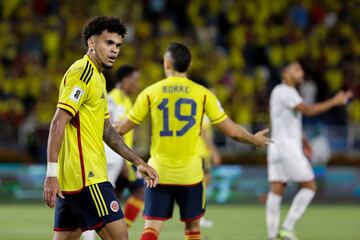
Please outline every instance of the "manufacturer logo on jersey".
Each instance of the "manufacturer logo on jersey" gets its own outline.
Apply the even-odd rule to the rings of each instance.
[[[88,175],[88,178],[94,177],[95,176],[93,172],[91,170]]]
[[[119,209],[119,205],[117,201],[113,201],[110,203],[110,207],[113,212],[118,212],[120,208]]]
[[[74,88],[70,96],[71,99],[76,102],[80,102],[79,101],[84,92],[81,88],[77,87],[74,87]]]

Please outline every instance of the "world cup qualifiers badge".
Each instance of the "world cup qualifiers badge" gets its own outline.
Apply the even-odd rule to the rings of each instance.
[[[110,207],[113,212],[118,212],[119,210],[119,205],[117,201],[113,201],[110,203]]]

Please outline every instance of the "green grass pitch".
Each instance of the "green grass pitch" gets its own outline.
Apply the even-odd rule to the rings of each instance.
[[[360,240],[360,205],[323,205],[313,204],[308,210],[297,226],[297,231],[301,240]],[[215,221],[215,226],[210,229],[202,229],[202,235],[204,240],[257,240],[266,239],[265,231],[264,212],[264,205],[209,205],[206,217]],[[30,240],[40,240],[51,239],[52,233],[53,215],[53,211],[44,205],[38,204],[0,204],[0,239],[9,240],[25,239]],[[168,240],[183,240],[183,224],[178,221],[178,212],[176,208],[174,218],[166,222],[159,239]],[[141,217],[131,228],[129,232],[130,239],[139,239],[143,225],[143,221]],[[282,210],[282,216],[286,213],[287,207]]]

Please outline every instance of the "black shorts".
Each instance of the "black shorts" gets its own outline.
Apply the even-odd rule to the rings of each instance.
[[[203,182],[201,182],[196,184],[188,186],[174,185],[163,185],[159,184],[154,188],[145,188],[145,198],[144,217],[145,219],[162,220],[166,220],[172,217],[175,202],[177,203],[180,209],[180,215],[181,221],[193,221],[198,219],[204,215],[206,207],[206,194]]]
[[[102,227],[106,224],[124,218],[124,216],[119,204],[118,200],[115,195],[111,183],[107,182],[102,182],[104,183],[95,184],[88,186],[80,191],[79,193],[73,194],[64,194],[65,199],[57,197],[56,201],[55,212],[54,231],[71,231],[80,228],[82,231],[98,229]]]

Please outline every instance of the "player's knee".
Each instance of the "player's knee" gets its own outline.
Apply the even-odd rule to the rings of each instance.
[[[128,240],[128,231],[126,230],[127,231],[123,231],[118,235],[120,236],[119,240]]]
[[[271,183],[270,190],[273,193],[277,195],[278,195],[282,196],[284,192],[285,186],[287,186],[283,183],[279,183],[281,182],[277,183]]]
[[[193,221],[189,221],[185,222],[185,227],[186,231],[190,231],[192,232],[196,231],[200,231],[200,222],[199,220],[195,220]]]
[[[308,181],[310,182],[305,182],[300,184],[300,185],[302,188],[306,188],[311,190],[315,192],[317,191],[317,185],[315,181]]]
[[[53,240],[78,240],[80,237],[81,233],[80,229],[79,231],[73,231],[59,232],[55,232],[54,235]]]

